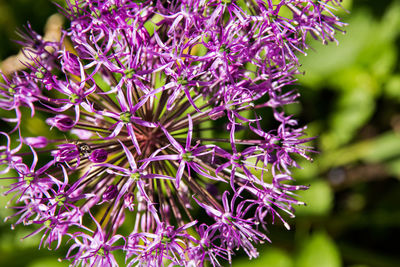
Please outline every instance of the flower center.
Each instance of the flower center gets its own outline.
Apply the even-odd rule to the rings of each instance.
[[[135,172],[131,174],[130,177],[132,179],[135,181],[139,180],[141,176],[142,175],[138,172]]]
[[[131,120],[132,114],[128,111],[121,113],[120,116],[120,120],[126,124],[130,122]]]
[[[133,69],[126,69],[124,72],[124,73],[128,79],[129,79],[133,78],[133,74],[135,74],[135,70]]]
[[[182,155],[182,160],[187,161],[185,162],[190,162],[192,159],[192,153],[190,152],[186,152],[186,153]]]
[[[79,96],[77,94],[73,93],[69,96],[69,98],[70,102],[74,104],[78,103],[77,102],[78,99],[79,101]]]

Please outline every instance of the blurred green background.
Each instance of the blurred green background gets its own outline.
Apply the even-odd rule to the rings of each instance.
[[[400,255],[398,241],[400,230],[400,113],[400,1],[344,0],[343,5],[350,13],[338,10],[338,14],[349,24],[344,35],[338,33],[339,46],[331,42],[326,46],[310,40],[312,50],[307,51],[308,55],[301,57],[303,75],[299,77],[298,89],[302,95],[300,104],[288,106],[289,112],[295,113],[302,125],[307,123],[309,136],[319,136],[313,144],[320,153],[314,156],[314,163],[305,162],[301,164],[304,168],[293,173],[299,184],[310,184],[310,190],[300,193],[300,197],[309,205],[296,209],[297,218],[288,220],[293,229],[289,232],[280,224],[269,226],[272,243],[260,246],[260,257],[250,262],[240,252],[233,265],[237,267],[246,265],[280,267],[337,267],[341,266],[364,267],[400,267]],[[0,61],[18,52],[20,46],[9,40],[18,39],[15,30],[30,22],[35,30],[42,34],[46,19],[57,10],[49,0],[0,0]],[[40,237],[36,236],[19,241],[32,230],[20,226],[11,232],[9,222],[0,221],[0,266],[67,266],[66,262],[60,263],[56,261],[65,255],[65,249],[59,251],[37,250]],[[0,219],[10,215],[11,211],[4,208],[6,201],[3,196],[0,200]]]

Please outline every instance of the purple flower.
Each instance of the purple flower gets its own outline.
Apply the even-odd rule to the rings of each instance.
[[[221,259],[231,262],[236,250],[242,249],[251,259],[259,255],[254,245],[270,240],[266,235],[267,222],[278,218],[287,229],[289,225],[280,214],[286,213],[294,217],[294,206],[305,204],[294,197],[294,192],[307,187],[292,184],[291,169],[299,167],[295,159],[298,155],[310,160],[311,148],[305,145],[312,138],[305,138],[305,127],[298,126],[295,119],[284,112],[284,106],[296,102],[299,94],[285,86],[294,84],[298,64],[297,53],[303,53],[308,47],[304,40],[309,35],[324,42],[334,40],[334,34],[344,25],[330,12],[331,6],[340,5],[337,0],[311,1],[239,1],[201,0],[167,1],[88,0],[84,1],[68,1],[63,13],[71,20],[70,27],[64,31],[64,38],[73,44],[67,47],[63,42],[46,42],[28,26],[23,44],[29,49],[33,64],[27,64],[28,70],[4,77],[0,93],[0,108],[9,112],[3,120],[16,125],[10,133],[0,133],[7,143],[0,147],[1,174],[15,170],[17,175],[9,175],[13,182],[4,194],[13,194],[15,214],[6,219],[16,219],[14,224],[37,225],[37,229],[31,235],[42,234],[41,246],[60,247],[65,240],[70,247],[66,256],[73,266],[118,266],[112,251],[123,250],[128,265],[161,266],[167,261],[179,266],[202,266],[208,261],[214,266],[221,266]],[[32,136],[31,125],[45,117],[47,136]],[[275,120],[276,128],[267,128],[265,121]],[[265,119],[266,110],[272,110],[273,117]],[[27,111],[32,117],[21,119]]]

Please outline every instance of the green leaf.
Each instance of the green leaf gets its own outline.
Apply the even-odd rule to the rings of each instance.
[[[390,174],[396,176],[399,180],[400,178],[400,159],[396,159],[396,160],[389,162],[387,168]]]
[[[293,172],[293,177],[298,181],[302,181],[298,183],[306,183],[307,180],[315,179],[318,174],[319,170],[318,159],[317,157],[316,161],[312,162],[309,161],[304,159],[301,159],[298,161],[301,168],[297,169],[293,169],[292,174]],[[311,155],[314,159],[315,155]]]
[[[385,95],[390,98],[395,99],[398,101],[400,101],[400,75],[394,75],[390,77],[385,85],[384,90]]]
[[[363,141],[353,144],[347,146],[341,149],[338,149],[329,153],[324,153],[320,158],[320,171],[326,170],[332,167],[341,166],[357,161],[363,161],[367,162],[376,163],[380,162],[387,161],[400,156],[400,145],[399,138],[398,134],[392,132],[388,132],[380,135],[375,138]]]
[[[332,207],[333,201],[333,192],[330,186],[326,181],[321,180],[317,180],[312,182],[309,189],[305,191],[298,192],[298,195],[300,195],[299,200],[303,201],[308,205],[296,207],[296,215],[325,215],[329,213]]]
[[[315,88],[322,88],[321,84],[328,84],[335,81],[341,72],[346,73],[347,69],[351,68],[362,56],[362,52],[366,44],[370,43],[373,20],[370,14],[366,12],[358,12],[352,15],[352,19],[349,22],[349,26],[345,28],[347,34],[343,35],[338,34],[336,37],[340,43],[340,47],[331,42],[327,45],[324,45],[317,41],[310,42],[310,46],[313,50],[307,50],[307,55],[299,57],[299,61],[302,62],[301,70],[305,71],[305,75],[299,77],[300,83]]]
[[[260,252],[260,256],[258,258],[250,260],[244,258],[233,261],[233,267],[238,267],[251,265],[253,267],[293,267],[293,262],[291,258],[288,253],[283,250],[276,248],[271,247]]]
[[[316,232],[310,237],[304,243],[298,256],[295,267],[341,267],[341,259],[339,251],[336,245],[330,237],[324,232]]]
[[[60,267],[68,266],[70,262],[68,261],[64,261],[60,262],[56,259],[53,257],[50,257],[46,258],[40,258],[34,261],[30,264],[29,263],[28,267],[41,267],[45,266]]]
[[[381,162],[393,158],[400,156],[400,140],[399,135],[393,132],[388,132],[390,133],[383,134],[373,140],[369,143],[369,147],[368,152],[364,155],[363,159],[369,162]]]
[[[349,142],[355,135],[360,127],[364,125],[372,115],[374,110],[375,105],[374,98],[370,90],[366,90],[358,87],[354,89],[346,91],[339,99],[335,112],[330,120],[331,130],[321,137],[322,147],[325,150],[329,150],[334,149]],[[366,84],[363,88],[368,88]]]

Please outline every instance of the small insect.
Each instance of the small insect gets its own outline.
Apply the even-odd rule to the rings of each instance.
[[[81,155],[88,157],[91,153],[92,152],[91,148],[88,144],[84,143],[81,143],[77,141],[75,141],[75,145],[76,145],[78,150]]]
[[[73,143],[76,147],[78,151],[81,156],[89,157],[92,151],[91,146],[86,143],[81,142],[77,140],[73,141]],[[64,135],[65,138],[68,143],[72,143],[72,142],[68,140],[68,138]]]

